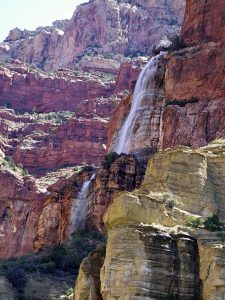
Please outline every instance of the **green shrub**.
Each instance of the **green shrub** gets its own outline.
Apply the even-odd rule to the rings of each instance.
[[[210,231],[221,231],[222,229],[222,225],[219,221],[219,219],[217,215],[212,215],[214,216],[209,217],[205,220],[203,224],[205,229],[209,230]]]
[[[173,194],[169,193],[165,193],[164,195],[163,193],[163,201],[165,204],[165,206],[171,209],[177,204],[176,198],[175,198]]]
[[[22,274],[27,274],[33,272],[45,273],[45,274],[49,273],[53,274],[59,272],[65,272],[69,275],[75,275],[78,273],[79,267],[82,261],[90,252],[94,250],[99,243],[105,243],[105,238],[99,231],[93,230],[89,232],[82,231],[78,231],[71,235],[71,239],[69,243],[65,245],[57,245],[46,249],[37,254],[32,254],[25,256],[16,258],[12,258],[5,260],[0,261],[0,275],[5,276],[7,275],[14,283],[14,285],[23,286],[23,282],[17,283],[17,274],[21,274],[22,281],[26,278]],[[16,272],[12,272],[13,269]],[[15,273],[15,276],[12,274]]]
[[[27,282],[27,276],[24,270],[23,269],[15,268],[17,267],[13,267],[9,269],[5,272],[5,274],[6,278],[11,282],[13,286],[19,289],[23,289]]]
[[[56,263],[54,261],[50,261],[48,262],[39,264],[38,267],[38,271],[42,273],[54,273],[56,269]]]
[[[194,228],[198,228],[198,227],[202,226],[202,221],[200,217],[190,216],[188,216],[187,219],[187,226]]]
[[[63,258],[67,253],[66,248],[62,245],[58,245],[54,246],[54,247],[50,249],[50,252],[48,256],[49,260],[53,261],[56,265],[57,266],[59,266]]]

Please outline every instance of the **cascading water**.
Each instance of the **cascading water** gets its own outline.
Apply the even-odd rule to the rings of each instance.
[[[72,206],[71,217],[71,232],[73,232],[79,229],[84,229],[85,227],[85,218],[87,213],[88,203],[88,194],[90,186],[91,183],[95,176],[95,172],[90,179],[84,183],[78,195],[77,200],[76,198]]]
[[[137,81],[132,99],[132,103],[130,112],[119,132],[117,141],[113,151],[117,152],[118,154],[123,153],[129,154],[129,148],[134,125],[136,119],[137,113],[140,109],[144,109],[143,103],[146,99],[151,102],[156,94],[155,77],[158,65],[159,60],[166,52],[161,52],[160,54],[154,57],[150,60],[142,71]]]

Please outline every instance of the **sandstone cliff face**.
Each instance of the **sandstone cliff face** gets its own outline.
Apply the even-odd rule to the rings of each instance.
[[[224,200],[221,196],[225,187],[224,176],[224,141],[198,149],[193,149],[185,147],[180,147],[163,151],[155,155],[149,162],[144,181],[140,188],[131,193],[125,192],[116,196],[104,215],[104,219],[108,237],[106,249],[106,254],[100,276],[101,282],[101,295],[103,299],[123,299],[127,297],[138,299],[162,299],[167,298],[190,299],[219,299],[224,296],[225,283],[222,268],[224,257],[223,241],[219,237],[218,233],[210,233],[203,229],[194,230],[187,227],[188,221],[190,216],[204,219],[216,213],[222,222],[224,218]],[[76,285],[75,294],[84,286]],[[220,193],[217,187],[220,186]]]
[[[112,57],[116,62],[121,60],[120,54],[125,55],[135,55],[138,53],[149,54],[150,49],[165,35],[170,34],[179,30],[183,20],[184,4],[184,0],[174,0],[170,1],[162,0],[156,2],[155,0],[147,1],[138,0],[132,1],[114,1],[109,0],[105,1],[94,0],[79,6],[75,11],[73,16],[70,21],[62,25],[58,23],[51,27],[31,33],[27,32],[22,32],[16,29],[10,33],[1,49],[0,57],[4,59],[8,54],[8,57],[16,58],[47,70],[59,67],[74,67],[77,61],[84,56],[88,57],[90,54]],[[101,65],[105,66],[106,62],[100,61]]]
[[[87,258],[85,258],[81,265],[79,274],[76,283],[76,285],[74,297],[77,300],[82,300],[86,299],[95,300],[102,300],[102,297],[100,293],[100,270],[102,266],[104,261],[105,251],[105,247],[99,246],[96,250],[91,253],[90,254]]]
[[[121,227],[110,230],[108,238],[105,261],[101,271],[101,291],[103,299],[124,299],[128,298],[139,299],[169,299],[173,297],[177,299],[200,299],[200,292],[198,275],[197,246],[196,241],[189,236],[185,235],[171,235],[165,232],[155,230],[149,226],[144,227],[136,225],[132,226]]]
[[[62,243],[68,240],[70,236],[74,231],[73,224],[73,214],[76,215],[76,208],[77,210],[81,209],[76,204],[78,201],[79,193],[84,183],[85,182],[90,179],[92,172],[94,171],[92,167],[87,167],[82,171],[77,173],[68,178],[63,181],[61,180],[53,185],[48,189],[49,193],[46,197],[35,228],[34,229],[34,242],[33,246],[35,251],[38,251],[49,246]]]
[[[23,176],[19,170],[15,172],[8,169],[8,166],[4,166],[1,160],[0,167],[0,186],[1,192],[0,201],[1,205],[0,210],[0,227],[1,235],[0,258],[6,258],[29,253],[33,248],[33,237],[34,229],[36,225],[43,202],[44,195],[41,189],[37,187],[35,181],[29,176]]]
[[[186,0],[186,9],[184,22],[182,30],[182,38],[186,44],[190,45],[192,44],[199,43],[199,41],[208,42],[206,41],[220,42],[224,40],[224,36],[222,28],[224,27],[225,23],[223,13],[225,5],[222,0],[216,1],[218,2],[212,1],[206,1],[202,0],[198,1],[190,0]],[[219,29],[215,31],[215,28]]]

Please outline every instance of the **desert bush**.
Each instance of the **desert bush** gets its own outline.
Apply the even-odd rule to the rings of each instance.
[[[202,221],[200,217],[190,216],[188,216],[187,219],[187,226],[194,228],[198,228],[198,227],[202,226]]]
[[[94,250],[99,243],[105,243],[105,237],[99,231],[93,230],[89,232],[82,231],[78,231],[71,235],[71,239],[69,243],[65,245],[57,245],[46,249],[37,254],[32,254],[25,256],[0,261],[0,275],[5,276],[11,278],[11,282],[16,286],[16,283],[22,287],[24,283],[17,281],[17,274],[21,274],[21,279],[25,278],[23,274],[28,274],[33,272],[37,272],[46,274],[50,273],[51,274],[57,273],[58,271],[62,271],[70,275],[75,275],[78,273],[79,267],[82,261],[90,252]],[[13,269],[15,272],[15,277],[11,274]]]
[[[212,215],[214,216],[209,217],[203,222],[204,228],[210,231],[221,231],[222,229],[222,225],[219,221],[219,219],[217,215]]]
[[[177,203],[176,199],[174,195],[170,193],[164,193],[163,196],[163,202],[164,202],[166,207],[168,207],[172,209]]]
[[[44,273],[54,273],[56,269],[56,263],[53,261],[49,261],[45,263],[44,262],[39,264],[37,269],[38,269],[39,272]]]
[[[9,269],[5,272],[5,277],[11,282],[13,286],[19,289],[23,289],[27,282],[27,277],[26,272],[22,269],[20,269],[16,267],[13,267]]]

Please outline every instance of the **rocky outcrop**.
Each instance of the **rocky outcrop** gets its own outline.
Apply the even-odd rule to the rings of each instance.
[[[68,277],[63,279],[52,275],[47,275],[35,273],[30,273],[26,278],[26,282],[24,287],[16,287],[11,284],[5,277],[0,277],[0,296],[2,300],[17,300],[21,299],[28,300],[32,299],[33,300],[53,300],[66,299],[61,297],[65,294],[68,289],[72,287],[73,281]]]
[[[198,241],[201,268],[200,269],[200,276],[203,283],[203,289],[202,293],[203,299],[209,300],[220,299],[224,298],[225,292],[224,267],[225,259],[225,251],[224,247],[223,234],[217,232],[215,233],[209,233],[199,236]]]
[[[109,165],[103,162],[103,166],[97,171],[95,180],[91,190],[89,201],[89,217],[88,217],[90,225],[88,226],[93,226],[93,224],[101,231],[104,229],[103,216],[106,210],[111,203],[114,197],[121,191],[127,190],[128,191],[133,191],[134,189],[139,187],[142,181],[145,169],[133,156],[123,154],[114,161],[110,162],[110,153],[108,157]]]
[[[222,269],[224,258],[223,240],[224,232],[211,233],[201,227],[197,229],[187,227],[191,218],[205,220],[216,213],[222,223],[225,213],[223,192],[225,187],[224,174],[224,151],[225,147],[224,140],[199,149],[184,147],[173,148],[156,154],[150,159],[143,183],[140,188],[131,193],[123,192],[116,196],[104,215],[104,220],[108,236],[106,248],[106,254],[100,276],[101,284],[101,295],[103,299],[117,299],[129,297],[134,297],[138,299],[162,299],[166,298],[187,299],[215,299],[224,296],[224,288],[225,282]],[[82,289],[82,284],[75,289],[75,293]]]
[[[10,300],[16,300],[16,294],[11,283],[4,277],[0,277],[0,297],[1,299]]]
[[[165,109],[163,131],[163,146],[164,148],[180,144],[199,146],[205,145],[214,139],[225,136],[224,126],[225,122],[224,105],[224,64],[223,55],[224,49],[222,32],[213,30],[217,25],[221,29],[224,25],[224,19],[222,15],[225,5],[223,1],[193,1],[187,1],[186,15],[184,25],[182,31],[182,41],[186,48],[172,53],[169,58],[167,68],[165,79],[165,89],[166,101],[168,105]]]
[[[58,168],[69,166],[87,164],[94,164],[99,165],[105,153],[104,145],[106,142],[106,129],[107,121],[96,116],[92,118],[90,116],[86,118],[72,118],[69,122],[58,127],[50,134],[37,137],[37,139],[29,139],[29,135],[20,141],[17,146],[13,148],[10,152],[16,162],[20,163],[32,173],[37,174],[42,174],[50,170],[55,170]]]
[[[225,24],[225,20],[222,12],[224,11],[225,7],[225,3],[221,0],[216,2],[211,0],[207,1],[202,0],[198,1],[190,0],[186,0],[186,9],[184,22],[182,30],[182,38],[185,43],[189,45],[197,43],[200,41],[209,42],[207,41],[220,42],[224,40],[224,36],[222,28],[223,28]],[[218,28],[217,32],[214,28]]]
[[[63,299],[63,294],[65,294],[68,290],[72,286],[73,282],[69,277],[65,278],[55,277],[57,276],[46,275],[33,274],[29,275],[28,280],[22,292],[22,299],[27,300],[31,299],[34,300],[43,300],[47,299],[52,300],[65,299],[65,296]]]
[[[116,228],[110,230],[108,237],[105,260],[101,272],[101,292],[103,299],[124,299],[128,298],[143,299],[184,299],[188,300],[193,299],[200,299],[200,290],[198,270],[198,257],[196,240],[187,235],[176,235],[161,231],[155,230],[149,226],[140,226],[136,225]]]
[[[74,68],[81,58],[87,58],[96,54],[106,58],[113,58],[115,64],[122,59],[124,55],[129,56],[135,56],[139,53],[145,55],[149,54],[154,44],[158,43],[163,36],[179,31],[183,19],[184,5],[184,0],[175,0],[169,1],[163,0],[157,1],[157,6],[155,0],[147,1],[138,0],[132,1],[103,1],[95,0],[83,4],[77,7],[70,21],[62,25],[57,23],[53,27],[38,29],[34,32],[22,31],[18,29],[14,29],[6,39],[3,46],[8,46],[0,52],[0,58],[10,57],[31,63],[38,67],[43,68],[47,70],[59,67],[67,67]],[[81,65],[85,64],[82,59]]]
[[[63,181],[57,182],[49,188],[49,194],[46,198],[39,216],[37,224],[35,228],[34,236],[34,250],[38,251],[49,246],[57,244],[61,244],[69,239],[70,235],[74,232],[73,223],[73,214],[76,215],[76,209],[80,209],[76,204],[78,200],[80,190],[85,182],[90,179],[92,172],[94,171],[92,167],[87,167],[83,169],[85,170],[77,173],[67,179]]]
[[[91,100],[100,97],[105,97],[112,94],[112,89],[111,85],[114,78],[107,77],[106,75],[96,73],[92,75],[81,71],[74,72],[68,70],[49,73],[43,72],[34,68],[30,69],[25,65],[18,63],[12,64],[3,64],[0,68],[0,87],[1,91],[0,100],[0,105],[4,106],[5,105],[20,111],[50,112],[53,111],[72,111],[76,110],[81,101],[87,99]]]
[[[103,264],[105,255],[105,247],[103,246],[98,246],[95,251],[91,252],[88,257],[84,259],[80,267],[80,269],[78,277],[76,281],[74,296],[76,300],[88,300],[86,299],[95,300],[102,300],[102,297],[100,293],[100,270]]]
[[[94,102],[85,101],[79,106],[80,108],[77,114],[70,112],[63,112],[43,114],[19,114],[12,110],[4,108],[0,109],[1,124],[0,129],[1,137],[0,141],[2,149],[8,156],[12,156],[14,160],[17,164],[21,164],[33,174],[41,174],[67,166],[81,165],[86,163],[99,165],[105,153],[104,144],[106,144],[106,129],[108,117],[118,102],[118,98],[112,97],[106,100],[100,98]],[[92,152],[88,151],[92,147]]]
[[[39,189],[32,177],[23,175],[20,169],[11,170],[5,161],[1,161],[0,172],[0,188],[1,192],[0,199],[0,237],[1,241],[0,252],[0,258],[6,258],[29,253],[33,248],[33,239],[34,229],[36,225],[43,202],[44,194],[40,187]],[[3,165],[4,162],[6,166]]]

